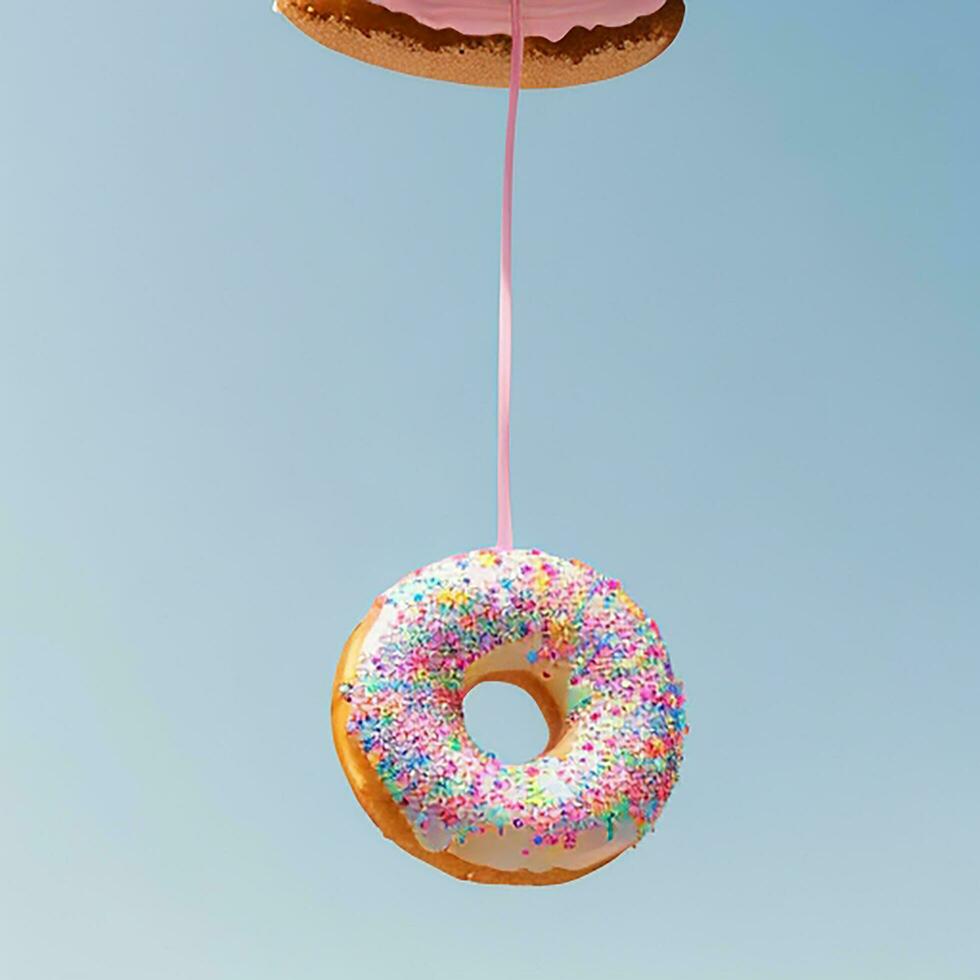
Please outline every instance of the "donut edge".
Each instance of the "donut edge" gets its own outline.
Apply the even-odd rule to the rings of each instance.
[[[503,871],[468,862],[450,853],[428,851],[420,845],[408,822],[384,785],[358,743],[346,730],[351,708],[341,694],[341,686],[354,678],[357,661],[365,638],[380,612],[384,597],[378,597],[368,613],[351,633],[342,651],[335,674],[331,702],[331,727],[334,745],[342,768],[357,800],[384,836],[413,856],[457,879],[484,884],[532,885],[536,886],[562,884],[587,875],[615,859],[618,854],[583,869],[553,869],[547,872],[517,871]]]
[[[407,74],[470,85],[500,87],[508,86],[511,43],[508,35],[468,36],[451,29],[431,29],[406,14],[396,14],[368,0],[276,0],[276,9],[301,30],[321,44],[362,61]],[[575,28],[559,41],[552,42],[538,36],[526,39],[522,78],[522,88],[554,88],[590,83],[627,73],[653,60],[667,49],[679,33],[685,14],[685,0],[668,0],[663,7],[620,28]]]

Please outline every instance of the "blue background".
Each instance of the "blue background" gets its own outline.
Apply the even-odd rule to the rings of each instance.
[[[215,0],[205,4],[9,4],[0,40],[0,459],[1,973],[16,980],[137,978],[667,976],[679,979],[980,978],[977,745],[980,466],[977,55],[980,16],[974,3],[693,3],[679,43],[655,65],[596,87],[525,95],[519,129],[515,240],[514,500],[517,542],[581,558],[616,576],[660,623],[689,694],[692,731],[681,782],[653,839],[601,872],[557,890],[466,887],[385,843],[352,799],[327,738],[329,681],[342,642],[377,593],[412,567],[493,540],[496,273],[504,94],[391,75],[322,50],[260,4]]]

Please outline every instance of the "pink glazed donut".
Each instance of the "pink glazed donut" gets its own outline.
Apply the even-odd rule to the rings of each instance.
[[[361,60],[406,73],[478,85],[503,87],[508,84],[511,28],[510,0],[384,0],[383,4],[362,0],[276,0],[276,9],[307,34],[327,46]],[[684,0],[521,0],[521,17],[525,38],[522,86],[527,87],[561,87],[604,79],[636,69],[662,53],[678,35],[684,16]]]
[[[653,828],[677,780],[686,726],[682,685],[675,677],[658,629],[616,582],[578,561],[553,557],[540,551],[484,549],[445,559],[410,574],[380,596],[346,645],[336,676],[331,723],[339,758],[357,797],[383,833],[410,853],[456,877],[485,883],[550,884],[576,879],[613,859]],[[549,724],[550,742],[537,758],[525,764],[505,764],[473,742],[466,729],[462,702],[470,689],[486,680],[508,680],[533,694]]]

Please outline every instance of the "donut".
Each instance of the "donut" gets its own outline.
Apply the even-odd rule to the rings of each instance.
[[[437,0],[387,0],[383,5],[365,0],[276,0],[276,9],[308,35],[328,47],[369,63],[410,74],[475,85],[504,87],[508,85],[511,27],[508,0],[462,0],[450,5]],[[681,28],[685,9],[683,0],[523,0],[522,20],[526,36],[522,85],[527,88],[562,87],[601,80],[628,72],[654,59],[670,45]]]
[[[383,834],[412,855],[459,879],[492,884],[546,885],[569,881],[595,870],[636,844],[655,824],[677,780],[686,729],[682,684],[675,677],[660,632],[616,581],[579,562],[528,549],[482,549],[447,558],[410,573],[377,598],[344,647],[336,673],[331,707],[333,736],[339,759],[356,797]],[[506,765],[468,736],[463,699],[477,684],[494,680],[516,684],[534,697],[549,727],[548,745],[534,760]]]

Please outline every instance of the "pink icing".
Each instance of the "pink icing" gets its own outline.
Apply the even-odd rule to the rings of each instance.
[[[667,0],[521,0],[524,35],[542,37],[557,42],[576,26],[590,29],[597,26],[614,27],[624,26],[639,17],[654,13],[664,6]],[[408,14],[421,23],[434,29],[451,28],[465,35],[480,36],[495,34],[512,34],[509,0],[385,0],[380,5],[393,12]]]

